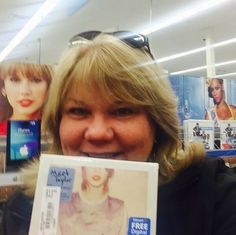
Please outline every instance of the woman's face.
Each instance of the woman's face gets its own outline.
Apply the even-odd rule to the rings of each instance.
[[[78,90],[69,92],[62,109],[62,115],[59,132],[62,150],[65,155],[79,155],[93,157],[137,161],[146,161],[151,152],[154,138],[154,129],[148,116],[144,109],[127,103],[118,103],[112,104],[106,101],[102,95],[95,89],[86,90],[85,88],[81,88]]]
[[[48,85],[46,81],[42,78],[38,78],[34,77],[35,78],[19,77],[7,77],[4,81],[4,90],[8,100],[13,109],[13,113],[12,118],[24,119],[28,119],[37,117],[40,113],[40,109],[41,109],[47,95]]]
[[[86,173],[86,177],[88,184],[94,187],[99,187],[104,185],[108,178],[108,173],[106,169],[102,168],[94,168],[89,167],[85,168]]]
[[[223,87],[218,80],[219,79],[213,79],[210,86],[211,90],[211,93],[215,103],[218,104],[223,100]]]

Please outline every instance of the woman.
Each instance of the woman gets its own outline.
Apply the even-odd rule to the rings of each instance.
[[[51,80],[53,72],[51,66],[47,65],[32,64],[26,63],[1,63],[0,68],[0,87],[1,91],[0,98],[0,135],[7,135],[7,119],[16,120],[30,120],[41,119],[41,113],[42,107],[46,99],[48,90]]]
[[[61,235],[69,235],[76,234],[79,230],[81,234],[94,235],[92,234],[115,235],[124,234],[125,224],[125,217],[124,202],[116,198],[109,196],[109,179],[114,175],[114,169],[82,167],[82,183],[79,192],[73,193],[71,201],[62,203],[60,205],[59,214],[60,212],[59,220]]]
[[[218,120],[236,120],[236,107],[233,105],[228,104],[225,100],[225,94],[223,82],[223,79],[215,78],[214,78],[210,80],[208,90],[208,94],[210,98],[213,98],[214,106],[214,107],[208,110],[207,111],[205,115],[205,119],[209,120],[213,120],[217,123]]]
[[[79,38],[76,46],[69,49],[62,59],[58,67],[57,78],[53,80],[48,101],[43,114],[43,121],[53,139],[52,152],[58,154],[128,160],[133,161],[150,161],[159,163],[159,187],[157,219],[157,235],[183,234],[200,235],[236,235],[236,176],[230,169],[226,167],[222,159],[206,159],[203,145],[198,142],[192,142],[183,149],[179,134],[179,122],[177,112],[177,100],[163,72],[150,56],[147,38],[138,34],[119,37],[118,32],[112,35],[102,34],[91,40]],[[30,220],[31,204],[35,186],[37,171],[30,166],[24,176],[31,181],[25,183],[25,194],[20,193],[12,198],[7,205],[5,216],[5,228],[9,235],[8,229],[15,226],[22,227],[26,230],[29,223],[23,222],[19,217]],[[24,209],[28,212],[27,216],[19,210],[17,202],[24,198]]]

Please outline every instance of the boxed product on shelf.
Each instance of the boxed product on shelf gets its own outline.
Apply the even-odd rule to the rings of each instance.
[[[218,121],[219,125],[220,133],[220,145],[221,149],[236,149],[236,121],[234,120],[221,120],[223,121]]]
[[[206,150],[214,149],[214,121],[208,120],[188,119],[189,120],[184,120],[183,124],[184,134],[184,142],[186,143],[197,140],[202,142],[204,145]]]
[[[158,164],[147,162],[135,162],[94,158],[88,157],[76,157],[42,154],[40,160],[39,172],[36,189],[29,235],[34,235],[53,234],[57,235],[88,234],[143,234],[156,235],[157,198],[158,180]]]

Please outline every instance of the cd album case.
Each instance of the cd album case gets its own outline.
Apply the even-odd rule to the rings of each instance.
[[[6,149],[6,169],[12,168],[16,168],[26,161],[32,158],[39,156],[41,144],[40,143],[41,129],[40,120],[8,120],[8,126],[7,124],[8,129]]]
[[[203,143],[206,150],[213,150],[214,148],[214,121],[208,120],[188,119],[190,120],[184,120],[183,124],[184,134],[184,142],[187,143],[193,141],[200,141]]]
[[[77,157],[42,154],[40,158],[39,172],[36,189],[29,235],[70,235],[78,234],[95,235],[99,234],[108,235],[156,235],[157,196],[158,184],[158,163],[137,162],[92,158],[88,157]]]
[[[222,120],[218,121],[220,132],[220,145],[221,149],[236,149],[236,121],[234,120]]]

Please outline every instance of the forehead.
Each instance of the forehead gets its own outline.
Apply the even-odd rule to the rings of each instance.
[[[105,89],[97,86],[98,85],[81,84],[79,83],[72,86],[69,89],[67,93],[66,98],[72,98],[79,101],[84,101],[92,103],[101,103],[101,102],[109,104],[113,104],[119,102],[125,102],[125,100],[122,100],[115,95],[109,88]]]
[[[220,86],[221,85],[219,81],[217,79],[213,79],[211,83],[211,86]]]

